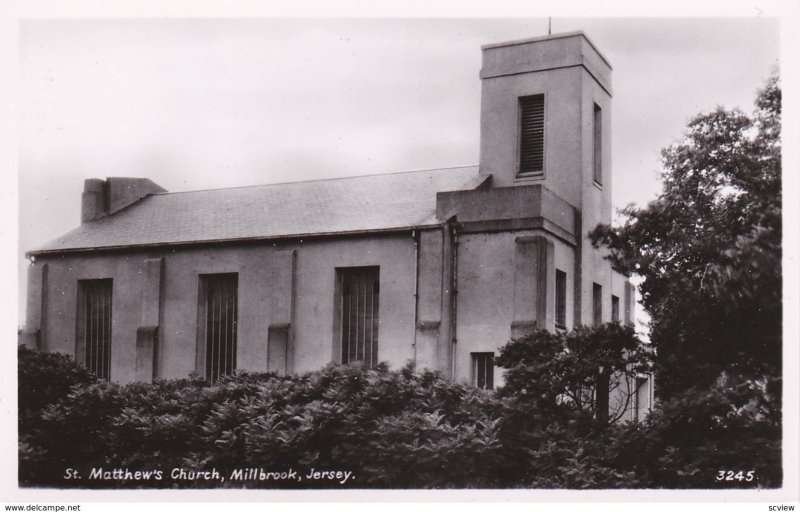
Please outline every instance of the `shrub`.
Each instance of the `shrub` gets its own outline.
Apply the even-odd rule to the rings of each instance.
[[[243,481],[228,478],[238,468],[263,468],[267,471],[352,470],[348,488],[679,488],[773,487],[781,485],[780,381],[723,374],[712,388],[694,388],[658,405],[646,421],[637,423],[609,422],[598,418],[592,404],[574,399],[576,390],[598,385],[596,361],[621,375],[647,363],[648,354],[637,354],[630,331],[613,324],[561,335],[541,331],[505,346],[498,360],[506,369],[507,385],[496,393],[458,384],[433,372],[391,371],[386,367],[332,366],[301,375],[283,376],[267,373],[240,373],[211,384],[199,379],[186,379],[122,385],[96,380],[64,357],[20,351],[20,387],[30,403],[42,404],[20,423],[20,485],[103,487],[341,487],[338,482],[325,480]],[[135,481],[89,479],[90,472],[99,468],[164,472],[161,480]],[[219,471],[226,481],[171,480],[171,469]],[[753,471],[752,481],[716,479],[720,471]],[[82,480],[64,479],[66,468],[77,471]]]
[[[21,344],[18,348],[18,421],[20,430],[28,430],[31,422],[35,422],[46,406],[66,397],[73,386],[94,382],[96,377],[78,364],[69,356],[58,353],[45,353],[29,349]]]
[[[49,454],[31,438],[31,433],[39,429],[42,423],[42,413],[49,406],[65,398],[75,386],[90,384],[96,381],[95,376],[77,364],[67,355],[56,353],[45,353],[29,349],[22,345],[18,347],[18,388],[19,476],[21,484],[45,481],[52,470],[52,464]]]
[[[240,374],[211,385],[192,379],[126,385],[98,382],[76,388],[69,398],[48,408],[25,450],[47,455],[36,459],[46,464],[28,472],[38,478],[24,483],[40,485],[64,485],[63,471],[71,467],[83,475],[80,486],[218,486],[221,482],[159,480],[146,482],[86,480],[92,468],[131,468],[169,472],[172,468],[215,469],[224,476],[238,468],[258,467],[267,470],[351,470],[356,476],[355,487],[406,488],[499,486],[492,462],[499,447],[497,434],[499,406],[493,394],[450,382],[431,372],[416,374],[409,369],[390,371],[383,365],[373,370],[355,366],[332,366],[300,376],[281,377],[271,374]],[[233,482],[226,480],[224,486],[339,486],[338,482]]]
[[[628,430],[623,447],[617,456],[637,471],[650,487],[671,488],[769,488],[780,487],[782,482],[781,451],[781,415],[779,395],[781,382],[779,378],[754,379],[722,374],[713,386],[691,388],[659,404],[636,434]],[[752,478],[748,482],[747,471],[752,471]]]

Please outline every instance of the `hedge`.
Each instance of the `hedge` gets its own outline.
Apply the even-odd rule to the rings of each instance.
[[[528,392],[534,389],[519,378],[523,374],[536,378],[526,364],[508,354],[534,354],[535,348],[519,348],[518,344],[551,346],[553,341],[541,333],[512,343],[503,361],[509,382],[522,382],[520,390],[509,384],[499,394],[459,384],[428,371],[331,365],[302,375],[280,376],[269,373],[239,373],[212,384],[193,378],[121,385],[97,379],[66,357],[19,348],[20,403],[19,480],[22,486],[101,488],[140,488],[144,487],[345,488],[666,488],[780,487],[780,402],[775,398],[779,383],[722,377],[713,389],[699,390],[658,406],[644,423],[601,424],[585,411],[562,401],[546,405]],[[719,471],[754,471],[752,480],[716,480]],[[212,479],[173,479],[173,470],[208,477]]]

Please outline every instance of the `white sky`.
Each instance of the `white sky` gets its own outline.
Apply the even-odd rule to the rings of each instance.
[[[115,19],[23,20],[19,27],[19,223],[20,315],[24,315],[24,253],[78,226],[83,179],[94,177],[121,176],[149,177],[171,192],[387,172],[478,163],[481,44],[547,34],[547,18],[472,19]],[[779,24],[775,18],[584,19],[555,17],[552,32],[583,30],[612,64],[614,93],[612,117],[613,203],[619,207],[631,202],[643,204],[659,191],[659,150],[679,137],[689,117],[719,105],[740,107],[747,111],[779,55]]]

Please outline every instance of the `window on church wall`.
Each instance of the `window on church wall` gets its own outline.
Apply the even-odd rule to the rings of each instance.
[[[620,304],[619,297],[612,295],[611,299],[612,305],[611,318],[613,322],[620,322]]]
[[[112,301],[113,279],[108,279],[78,280],[78,296],[76,321],[76,360],[82,361],[85,367],[103,379],[110,379],[110,363],[112,320]]]
[[[632,419],[635,421],[640,421],[644,419],[650,411],[652,406],[650,398],[651,376],[641,374],[635,377],[635,384],[634,401],[632,409]]]
[[[198,327],[198,337],[199,353],[202,357],[198,365],[198,371],[203,372],[207,380],[214,383],[222,376],[232,374],[236,367],[238,308],[238,274],[234,273],[200,275],[200,297]]]
[[[556,269],[556,277],[555,290],[556,294],[555,301],[555,309],[556,313],[555,326],[560,329],[566,329],[566,301],[567,281],[567,277],[566,273]]]
[[[519,165],[518,174],[522,176],[544,177],[545,117],[545,101],[544,94],[539,94],[519,98]]]
[[[593,283],[593,324],[598,325],[602,324],[602,286],[596,283]]]
[[[494,352],[471,352],[472,362],[472,381],[475,386],[481,389],[485,389],[490,390],[494,389]]]
[[[593,178],[595,183],[602,186],[603,180],[602,157],[602,111],[601,107],[594,103],[593,120]]]
[[[378,361],[379,301],[380,290],[379,275],[379,267],[338,268],[337,273],[339,291],[338,304],[338,310],[340,331],[339,337],[341,360],[342,364],[360,362],[369,367],[374,367]]]

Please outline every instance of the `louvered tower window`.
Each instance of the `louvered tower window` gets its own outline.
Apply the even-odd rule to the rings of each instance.
[[[238,273],[200,275],[200,297],[198,327],[198,371],[203,372],[207,380],[214,382],[224,375],[231,375],[236,367],[238,298]]]
[[[519,174],[527,176],[544,176],[544,105],[544,94],[519,98],[520,126]]]
[[[83,362],[86,368],[105,380],[110,377],[110,364],[112,317],[112,279],[94,279],[92,280],[79,280],[78,285],[78,302],[76,340],[76,359]]]
[[[372,367],[376,365],[378,361],[379,296],[379,267],[338,268],[340,293],[338,310],[340,315],[339,322],[340,327],[341,363],[346,364],[356,362],[362,362],[365,366]]]

